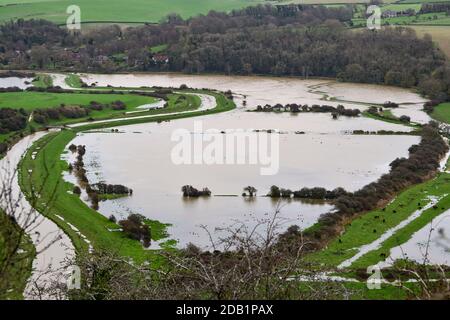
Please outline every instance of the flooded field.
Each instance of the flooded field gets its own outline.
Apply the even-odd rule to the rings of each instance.
[[[21,89],[25,89],[31,86],[32,86],[31,81],[34,79],[30,78],[25,78],[11,77],[7,77],[5,78],[0,78],[0,88],[17,87]]]
[[[297,78],[248,76],[195,75],[165,74],[118,74],[114,75],[86,74],[81,76],[85,82],[89,84],[95,83],[100,86],[131,86],[135,87],[146,86],[178,87],[184,83],[193,88],[210,88],[224,91],[231,90],[235,93],[238,105],[242,105],[242,101],[246,100],[248,109],[254,108],[258,105],[282,103],[281,104],[293,103],[304,104],[326,104],[334,106],[341,104],[348,108],[358,108],[365,111],[371,104],[381,104],[387,101],[392,101],[401,104],[399,108],[394,110],[394,114],[399,116],[404,115],[410,116],[412,121],[425,123],[430,120],[429,116],[421,110],[425,99],[417,94],[408,90],[400,88],[366,84],[341,83],[328,79],[314,79],[302,80]]]
[[[105,215],[125,216],[130,212],[138,212],[150,218],[173,224],[172,233],[182,244],[194,240],[188,235],[196,230],[198,225],[206,225],[212,228],[229,224],[234,220],[247,220],[249,213],[261,218],[274,212],[279,204],[271,199],[263,196],[268,193],[272,185],[298,190],[302,188],[319,186],[331,189],[342,186],[348,190],[353,191],[375,180],[382,174],[388,172],[390,162],[397,157],[406,156],[408,147],[419,140],[415,136],[363,136],[328,134],[316,134],[298,135],[292,134],[280,135],[279,172],[272,176],[261,176],[259,165],[174,165],[171,160],[171,150],[175,144],[170,138],[171,129],[175,126],[190,125],[186,119],[168,124],[153,124],[129,126],[120,128],[122,133],[87,133],[79,136],[72,142],[87,146],[85,161],[91,183],[102,181],[115,184],[123,184],[134,190],[133,196],[100,203],[100,211]],[[291,224],[298,224],[305,228],[315,223],[320,215],[330,210],[331,205],[306,203],[292,200],[287,202],[283,200],[281,210],[282,216],[292,220]],[[198,188],[207,187],[214,193],[212,198],[187,200],[182,198],[181,187],[188,184]],[[259,197],[250,201],[242,197],[243,188],[248,185],[254,186],[258,191]],[[201,242],[208,240],[203,238],[196,241]]]
[[[85,163],[91,183],[102,181],[109,183],[126,185],[134,190],[133,196],[100,203],[100,212],[106,216],[126,217],[131,211],[173,225],[169,230],[171,236],[179,241],[180,247],[190,242],[202,245],[208,244],[208,236],[198,226],[205,225],[211,230],[240,221],[250,226],[274,213],[279,208],[287,226],[294,224],[306,228],[315,223],[321,214],[333,209],[330,204],[295,200],[275,201],[265,196],[272,185],[297,190],[302,188],[319,186],[329,189],[340,187],[353,191],[375,180],[384,173],[389,172],[389,164],[394,158],[407,156],[409,147],[419,141],[419,137],[404,135],[387,136],[377,135],[362,136],[348,134],[353,130],[380,130],[409,131],[409,127],[383,122],[361,117],[333,120],[329,114],[302,114],[296,115],[246,112],[242,107],[232,112],[161,123],[152,123],[117,127],[119,133],[106,132],[81,133],[72,143],[86,145]],[[216,128],[225,137],[239,129],[249,129],[255,135],[260,135],[253,130],[274,129],[282,133],[274,133],[279,139],[279,171],[274,175],[262,176],[259,165],[219,165],[177,165],[172,162],[171,154],[176,143],[171,138],[176,129],[186,129],[194,136],[194,126],[201,123],[203,131]],[[192,185],[197,188],[208,187],[214,195],[210,198],[184,199],[180,190],[183,185]],[[251,199],[241,197],[244,186],[253,185],[258,191],[258,197]],[[306,134],[295,134],[301,130]]]

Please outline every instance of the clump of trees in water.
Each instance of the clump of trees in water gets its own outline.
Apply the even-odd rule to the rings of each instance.
[[[364,212],[384,206],[399,192],[412,185],[423,182],[435,175],[439,167],[440,161],[448,151],[449,147],[439,133],[437,123],[431,122],[430,124],[423,126],[421,133],[421,142],[409,148],[409,158],[396,158],[390,165],[390,172],[381,176],[377,181],[369,184],[357,191],[353,192],[345,192],[333,200],[336,210],[328,213],[321,216],[318,222],[318,228],[304,235],[307,239],[309,249],[317,249],[323,247],[329,239],[336,237],[343,229],[346,223],[353,218]],[[295,237],[292,232],[279,239],[285,246],[295,246]]]
[[[136,240],[141,241],[146,248],[150,246],[151,242],[151,230],[149,225],[145,223],[145,217],[141,215],[137,214],[130,214],[127,219],[121,220],[117,223],[122,227],[123,232],[130,238]]]
[[[335,107],[328,105],[319,105],[315,104],[311,106],[306,104],[304,105],[294,103],[285,105],[277,104],[273,106],[268,104],[263,106],[259,105],[257,106],[255,111],[260,112],[285,112],[298,113],[302,112],[325,113],[332,113],[334,119],[339,116],[355,117],[359,116],[361,112],[359,109],[346,109],[343,105],[339,105]]]
[[[86,174],[86,170],[84,167],[84,163],[83,158],[86,152],[86,146],[72,144],[67,148],[72,152],[77,154],[75,163],[69,165],[69,170],[73,172],[79,183],[81,188],[85,189],[90,201],[91,201],[91,205],[94,210],[98,210],[99,206],[100,196],[98,195],[132,195],[133,190],[122,185],[108,184],[102,182],[92,185],[90,184]],[[79,195],[81,194],[81,190],[79,186],[75,186],[73,190],[73,194]]]
[[[183,192],[183,197],[207,197],[211,196],[211,191],[206,187],[201,190],[199,190],[190,185],[186,185],[181,188],[182,194]]]
[[[346,190],[340,187],[336,188],[333,190],[328,190],[324,188],[320,187],[308,188],[304,187],[297,191],[293,191],[289,189],[280,188],[277,186],[272,186],[267,196],[274,198],[286,197],[291,198],[291,197],[296,198],[310,199],[325,200],[330,200],[335,199],[343,195],[349,194]]]
[[[247,186],[243,188],[243,191],[242,196],[247,197],[252,197],[256,196],[257,190],[255,187],[251,186]]]
[[[91,186],[93,190],[99,194],[106,195],[106,194],[113,195],[131,195],[133,194],[133,190],[125,186],[118,184],[107,184],[103,182],[99,182],[101,183],[92,184]]]

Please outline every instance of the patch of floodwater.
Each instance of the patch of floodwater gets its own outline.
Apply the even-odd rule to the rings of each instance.
[[[245,99],[247,108],[254,109],[257,105],[294,103],[303,104],[326,104],[334,106],[342,104],[347,108],[358,108],[364,111],[370,103],[381,104],[387,101],[391,101],[404,104],[402,108],[402,114],[410,116],[413,121],[426,121],[427,117],[426,113],[413,106],[409,110],[409,104],[422,105],[426,100],[410,90],[402,88],[386,86],[365,84],[343,83],[331,80],[313,79],[304,80],[297,78],[250,76],[197,75],[171,74],[155,73],[157,74],[117,74],[113,75],[91,74],[82,74],[83,80],[88,83],[97,82],[101,86],[110,85],[114,86],[135,87],[148,86],[177,87],[183,84],[196,89],[209,88],[224,91],[231,90],[235,93],[238,106],[242,106]],[[328,100],[332,98],[345,101],[343,102]]]
[[[425,211],[432,207],[444,197],[433,197],[429,196],[428,198],[430,202],[421,209],[418,209],[407,218],[394,227],[389,229],[385,232],[378,238],[374,241],[366,245],[357,248],[358,251],[355,255],[341,263],[338,267],[340,269],[352,266],[353,261],[354,262],[366,254],[372,251],[379,249],[384,241],[391,237],[394,233],[406,226],[421,215]]]
[[[157,101],[153,103],[142,105],[135,108],[137,109],[152,110],[156,109],[160,109],[164,108],[165,102],[165,101],[160,99],[160,100]],[[131,113],[133,112],[129,112],[127,113]],[[141,111],[136,111],[139,112]]]
[[[80,134],[72,143],[86,145],[85,161],[89,180],[94,183],[101,179],[109,183],[126,185],[134,190],[133,196],[100,203],[100,212],[106,216],[113,214],[118,218],[126,217],[130,212],[142,213],[149,218],[172,224],[169,233],[183,245],[191,241],[201,245],[207,243],[208,237],[199,230],[198,225],[205,225],[212,229],[227,226],[238,219],[250,224],[273,213],[279,204],[268,197],[258,197],[250,201],[240,197],[243,187],[249,185],[256,187],[259,196],[266,195],[272,184],[297,190],[303,187],[321,186],[331,189],[341,186],[349,190],[355,190],[375,180],[389,169],[389,163],[397,157],[407,156],[409,146],[419,141],[418,136],[364,136],[339,134],[341,128],[360,128],[358,119],[339,122],[326,115],[305,114],[298,117],[282,114],[278,115],[240,112],[236,111],[218,115],[184,119],[159,124],[152,123],[120,127],[121,133],[95,132]],[[203,129],[216,128],[227,131],[240,128],[271,128],[277,126],[288,134],[280,134],[279,172],[273,176],[260,176],[259,165],[176,165],[172,163],[171,152],[176,143],[171,140],[172,132],[179,127],[193,131],[194,121],[203,120]],[[282,203],[281,216],[290,220],[289,224],[297,224],[305,228],[315,223],[320,215],[332,209],[330,204],[287,200]],[[215,195],[235,195],[231,196],[215,196],[204,199],[184,199],[181,195],[181,186],[189,184],[199,188],[208,186]],[[294,129],[302,129],[312,133],[301,135],[293,134]],[[100,167],[90,168],[91,157]],[[374,125],[384,124],[374,120]]]
[[[450,210],[448,210],[437,217],[427,225],[412,235],[411,239],[400,246],[395,247],[390,250],[390,254],[386,261],[378,264],[383,268],[390,266],[395,260],[408,258],[407,259],[421,263],[440,265],[450,265]]]
[[[347,101],[352,101],[369,103],[380,104],[389,101],[395,102],[401,104],[409,104],[413,103],[416,104],[425,103],[427,100],[423,98],[419,95],[409,90],[406,90],[402,88],[389,86],[368,84],[360,84],[340,82],[331,81],[323,85],[317,86],[316,85],[315,90],[323,92],[331,96],[336,99]]]
[[[423,103],[419,103],[421,104],[402,104],[397,108],[390,109],[393,115],[397,117],[401,117],[402,115],[406,115],[410,117],[411,121],[416,123],[425,124],[431,121],[432,120],[430,116],[425,112],[423,110]]]
[[[17,87],[21,89],[25,89],[32,86],[31,82],[34,79],[30,78],[8,77],[5,77],[7,78],[0,78],[0,88],[2,88]]]

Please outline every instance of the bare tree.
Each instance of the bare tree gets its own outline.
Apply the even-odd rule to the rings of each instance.
[[[255,226],[249,227],[243,223],[237,222],[229,227],[211,232],[205,226],[201,227],[210,235],[210,244],[207,251],[190,243],[184,250],[162,252],[152,260],[139,264],[113,253],[96,250],[93,254],[79,255],[75,263],[81,268],[82,280],[81,289],[68,290],[68,296],[73,299],[330,299],[347,298],[350,294],[341,283],[326,281],[307,281],[303,275],[312,280],[312,272],[303,272],[302,245],[292,254],[280,249],[276,244],[280,229],[286,222],[277,212],[264,219],[258,220]]]
[[[34,209],[39,199],[40,194],[47,182],[47,174],[43,179],[41,186],[31,192],[30,198],[26,199],[20,189],[19,184],[20,177],[18,170],[5,159],[0,162],[0,224],[1,228],[0,247],[1,251],[0,258],[0,299],[5,298],[14,293],[16,297],[22,293],[24,281],[31,271],[31,264],[36,255],[40,254],[47,249],[60,238],[60,234],[51,232],[44,234],[39,233],[39,227],[46,218]],[[35,243],[45,244],[37,251],[31,240],[31,236],[34,236]],[[44,205],[45,209],[51,206],[55,198],[53,196]]]

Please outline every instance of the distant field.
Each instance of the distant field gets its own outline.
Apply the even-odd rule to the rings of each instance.
[[[82,22],[159,22],[162,18],[171,13],[177,13],[185,18],[199,14],[205,14],[211,10],[224,11],[229,11],[233,9],[240,8],[260,3],[265,1],[259,0],[165,0],[129,0],[125,1],[121,0],[0,0],[0,5],[5,6],[0,8],[0,22],[12,19],[24,18],[28,19],[35,18],[40,18],[52,21],[56,23],[65,23],[68,16],[65,11],[69,5],[78,5],[81,9],[81,16]]]
[[[434,3],[443,2],[447,2],[450,0],[404,0],[402,1],[398,1],[398,3]]]
[[[436,42],[445,54],[450,58],[450,26],[423,26],[415,25],[413,26],[408,26],[416,31],[417,35],[420,37],[426,34],[430,34],[435,42]]]

